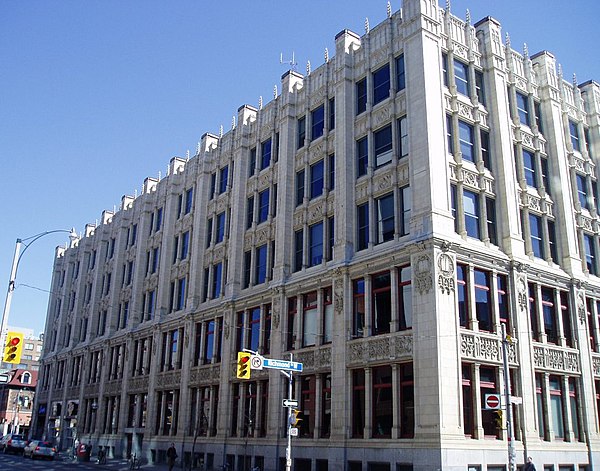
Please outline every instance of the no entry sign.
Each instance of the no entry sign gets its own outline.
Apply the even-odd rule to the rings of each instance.
[[[496,410],[501,408],[501,402],[500,395],[498,394],[486,394],[484,399],[484,403],[485,409],[492,410]]]

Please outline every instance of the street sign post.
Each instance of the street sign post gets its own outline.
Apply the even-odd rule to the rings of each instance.
[[[287,370],[299,372],[303,372],[303,364],[298,362],[283,360],[271,359],[267,358],[263,358],[263,367],[273,369]]]
[[[501,399],[499,394],[486,394],[484,400],[485,409],[488,410],[496,410],[501,409]]]
[[[286,407],[297,408],[299,404],[297,400],[289,399],[283,399],[282,404],[283,407]]]

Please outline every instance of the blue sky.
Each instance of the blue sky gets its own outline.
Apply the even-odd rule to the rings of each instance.
[[[4,172],[0,192],[4,202],[0,247],[0,283],[3,303],[16,240],[50,230],[74,228],[81,233],[86,223],[94,223],[104,210],[118,206],[122,195],[138,193],[145,177],[163,175],[171,157],[193,153],[202,133],[218,133],[220,124],[228,131],[239,106],[246,104],[257,106],[261,94],[267,103],[287,66],[279,64],[280,52],[288,59],[293,51],[302,74],[309,59],[314,69],[322,64],[326,46],[333,55],[335,34],[346,28],[363,35],[365,16],[373,27],[386,17],[386,0],[305,0],[297,3],[277,1],[119,0],[5,0],[0,3],[0,156]],[[496,18],[510,35],[512,47],[520,51],[525,41],[531,54],[545,49],[551,51],[562,65],[566,79],[576,73],[579,82],[600,79],[600,59],[598,55],[600,4],[597,0],[580,0],[571,3],[557,0],[453,0],[450,10],[462,19],[469,7],[473,23],[488,15]],[[43,331],[55,246],[67,242],[67,234],[51,234],[37,241],[27,251],[20,264],[9,324]],[[401,8],[400,0],[391,1],[393,12]]]

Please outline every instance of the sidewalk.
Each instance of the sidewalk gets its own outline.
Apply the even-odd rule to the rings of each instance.
[[[61,461],[67,463],[69,462],[83,469],[109,470],[118,471],[129,471],[130,467],[130,464],[128,460],[121,458],[107,459],[105,464],[97,464],[97,456],[92,456],[89,462],[75,460],[69,452],[61,452],[56,456],[57,461]],[[145,463],[140,466],[141,470],[163,471],[167,471],[168,467],[166,463],[159,464]],[[181,470],[181,463],[177,463],[173,471]]]

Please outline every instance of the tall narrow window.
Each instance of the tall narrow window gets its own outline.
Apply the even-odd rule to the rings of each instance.
[[[541,217],[533,214],[529,214],[529,220],[531,236],[531,241],[532,249],[534,256],[539,258],[543,258],[544,254],[543,245],[542,222]]]
[[[318,318],[317,293],[316,291],[307,294],[303,296],[303,321],[302,344],[304,346],[312,346],[316,345]]]
[[[376,200],[377,214],[377,221],[376,244],[392,240],[393,240],[395,228],[395,216],[394,197],[393,192],[389,194],[381,197]]]
[[[325,161],[321,160],[310,166],[310,199],[318,197],[322,195],[324,186],[324,162]]]
[[[396,87],[398,91],[405,89],[406,84],[405,79],[405,72],[404,55],[401,55],[396,58]]]
[[[216,243],[220,243],[224,240],[225,230],[225,213],[223,212],[216,216]]]
[[[373,83],[373,106],[389,97],[390,89],[390,70],[389,63],[372,73]]]
[[[394,412],[392,389],[392,371],[391,366],[387,365],[373,368],[372,373],[373,388],[372,393],[372,422],[373,438],[391,438],[391,434]]]
[[[364,279],[353,280],[353,317],[352,334],[355,338],[364,336],[365,316],[365,286]]]
[[[303,264],[303,230],[301,229],[295,232],[295,246],[294,267],[294,271],[301,271]]]
[[[220,297],[222,289],[222,282],[223,266],[221,261],[213,266],[213,285],[212,298],[215,299]]]
[[[357,141],[357,177],[367,174],[368,160],[368,139],[369,138],[365,137]]]
[[[533,153],[524,149],[522,152],[524,173],[526,184],[531,187],[537,187],[535,173],[535,158]]]
[[[454,68],[455,83],[457,92],[467,96],[469,96],[469,85],[468,66],[465,64],[457,60],[453,60]]]
[[[467,273],[467,267],[461,264],[457,264],[457,295],[458,305],[459,325],[462,327],[467,328],[469,319],[468,316],[468,304]]]
[[[272,142],[270,138],[265,141],[261,143],[261,170],[265,169],[269,166],[271,162],[272,152]]]
[[[467,190],[464,190],[463,197],[463,206],[465,217],[465,228],[468,236],[480,239],[479,218],[480,214],[478,196],[477,194]]]
[[[400,234],[405,235],[410,233],[410,223],[412,204],[412,197],[409,185],[404,187],[400,188],[400,199],[401,197],[400,206]]]
[[[467,160],[471,162],[475,162],[474,146],[473,129],[471,125],[459,120],[459,131],[460,151],[461,151],[463,160]]]
[[[267,244],[261,246],[256,249],[256,273],[255,275],[256,283],[259,284],[265,283],[267,279]]]
[[[309,227],[309,266],[314,266],[322,263],[323,257],[323,224],[324,223],[320,222]]]
[[[475,83],[477,98],[479,103],[485,106],[486,104],[485,99],[484,76],[481,71],[475,70]]]
[[[189,250],[190,233],[191,232],[187,231],[186,232],[182,234],[181,241],[181,252],[180,259],[183,260],[187,258]]]
[[[482,160],[486,169],[492,171],[492,164],[490,150],[489,132],[484,130],[480,130],[481,152]]]
[[[373,335],[377,335],[390,332],[391,314],[391,276],[388,272],[372,276],[372,323]]]
[[[577,195],[579,203],[582,209],[584,208],[589,210],[590,208],[589,203],[588,205],[587,190],[586,177],[580,174],[576,174],[576,179]]]
[[[330,98],[329,101],[329,108],[328,106],[329,112],[329,129],[330,131],[334,129],[335,129],[335,98]]]
[[[228,180],[228,166],[224,166],[220,171],[219,190],[219,194],[226,192],[227,188]]]
[[[296,207],[302,204],[304,200],[305,192],[305,171],[301,170],[296,173]]]
[[[299,118],[298,117],[297,126],[297,148],[299,149],[303,147],[304,147],[305,143],[306,135],[306,118],[307,117],[303,116]]]
[[[388,125],[383,128],[374,132],[375,160],[376,167],[380,167],[391,162],[393,153],[392,148],[392,125]]]
[[[409,152],[408,124],[407,118],[408,117],[404,116],[398,119],[398,137],[399,149],[398,154],[399,158],[408,156]]]
[[[563,439],[565,435],[565,424],[563,410],[564,412],[563,395],[563,391],[561,383],[561,378],[558,376],[549,376],[549,383],[550,405],[550,414],[552,422],[552,427],[554,434],[554,438]]]
[[[586,268],[591,275],[597,275],[597,271],[595,257],[596,259],[594,244],[594,237],[588,234],[583,234],[584,245],[585,255]]]
[[[581,150],[579,135],[579,133],[577,124],[573,121],[569,120],[569,132],[572,146],[574,151],[580,152]]]
[[[252,196],[247,199],[246,220],[246,228],[249,229],[252,227],[254,216],[254,196]]]
[[[475,301],[476,309],[476,314],[480,331],[486,331],[491,332],[493,328],[491,293],[490,277],[489,273],[481,270],[475,269],[474,274]]]
[[[410,264],[399,268],[399,306],[400,330],[412,329],[412,295],[411,274],[412,272]]]
[[[267,220],[269,211],[269,188],[259,193],[258,198],[259,202],[258,221],[259,224]]]
[[[193,188],[191,188],[186,191],[185,202],[185,214],[189,214],[191,212],[193,204]]]
[[[360,114],[366,111],[367,99],[367,82],[365,78],[356,83],[356,115]]]
[[[528,97],[520,92],[516,92],[516,100],[518,117],[521,124],[529,126],[530,125],[529,116],[529,112]]]
[[[357,209],[357,228],[358,232],[357,237],[357,250],[362,250],[368,248],[369,238],[369,211],[368,202],[358,206]]]
[[[311,112],[311,124],[312,122],[311,131],[311,140],[314,140],[322,136],[324,132],[325,116],[325,112],[324,105],[322,105],[317,108]]]
[[[542,299],[542,309],[544,324],[544,331],[547,337],[548,343],[558,343],[558,327],[557,312],[554,297],[554,291],[550,288],[542,287],[541,291]]]

